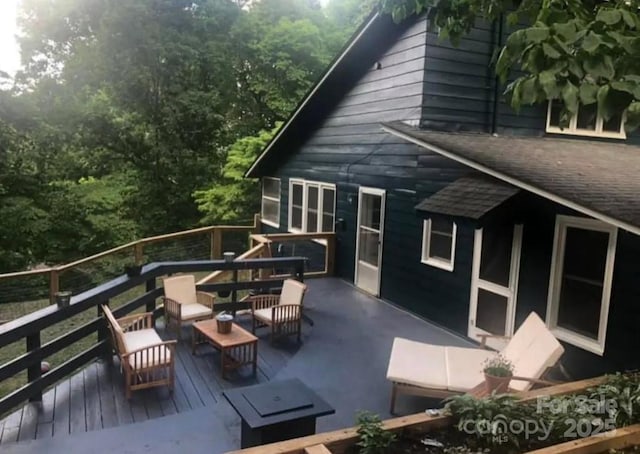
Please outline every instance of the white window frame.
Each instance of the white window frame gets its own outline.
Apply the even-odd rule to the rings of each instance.
[[[296,178],[291,178],[289,181],[288,219],[288,231],[294,233],[307,233],[308,207],[308,187],[318,187],[318,203],[317,230],[309,233],[335,233],[336,201],[337,193],[335,184],[331,184],[322,182],[312,181]],[[302,229],[292,227],[292,213],[293,203],[292,190],[294,184],[301,185],[303,194],[302,217]],[[325,189],[333,190],[333,205],[334,209],[333,214],[334,224],[331,231],[327,232],[322,232],[322,223],[324,214],[323,210],[324,194]]]
[[[280,201],[282,189],[281,184],[281,179],[274,177],[263,177],[261,182],[262,186],[261,188],[262,192],[261,197],[261,223],[271,226],[275,228],[279,228],[280,206]],[[278,222],[270,221],[272,220],[265,219],[264,214],[262,210],[263,206],[263,201],[264,199],[278,203]],[[278,198],[266,196],[264,194],[264,181],[268,179],[277,181],[279,187],[278,194]]]
[[[432,223],[432,219],[423,220],[423,235],[422,242],[421,263],[452,272],[454,270],[457,232],[457,224],[453,221],[452,228],[451,255],[450,261],[437,257],[430,257],[430,250]]]
[[[604,352],[615,258],[617,239],[617,227],[598,220],[586,218],[562,215],[557,215],[556,219],[553,251],[548,296],[546,324],[555,336],[559,339],[583,349],[602,356]],[[597,339],[591,338],[557,325],[557,319],[564,263],[564,257],[567,228],[571,227],[608,233],[609,237],[608,247],[603,280],[603,291],[600,314],[600,320]]]
[[[607,131],[603,131],[603,118],[599,115],[597,116],[596,121],[595,130],[578,128],[577,123],[578,115],[573,115],[568,126],[562,128],[558,126],[550,124],[551,118],[552,101],[548,101],[548,106],[546,124],[546,132],[557,134],[574,135],[590,137],[598,137],[620,139],[626,139],[626,135],[624,127],[625,120],[625,116],[623,113],[619,132]]]

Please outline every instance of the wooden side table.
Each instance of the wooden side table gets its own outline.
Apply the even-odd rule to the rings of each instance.
[[[217,331],[217,324],[215,319],[202,321],[193,323],[192,350],[192,354],[195,354],[196,346],[203,343],[208,343],[221,352],[221,362],[222,376],[225,380],[228,371],[237,369],[245,365],[252,365],[252,375],[256,377],[257,369],[257,348],[258,338],[235,323],[232,324],[231,332],[227,334],[222,334]]]

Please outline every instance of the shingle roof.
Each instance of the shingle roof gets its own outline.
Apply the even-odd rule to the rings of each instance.
[[[640,235],[640,147],[636,146],[602,141],[503,136],[494,136],[487,134],[449,133],[420,130],[400,122],[395,122],[382,125],[386,131],[509,183],[635,233]]]
[[[459,179],[424,200],[416,206],[416,210],[437,214],[469,218],[478,220],[511,197],[519,192],[518,188],[493,179],[470,176]]]

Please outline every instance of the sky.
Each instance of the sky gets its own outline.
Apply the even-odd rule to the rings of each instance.
[[[18,0],[0,0],[0,70],[13,75],[20,65],[19,49],[15,40],[15,34],[17,33],[16,18],[16,12]]]

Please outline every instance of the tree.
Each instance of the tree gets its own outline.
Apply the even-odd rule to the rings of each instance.
[[[209,189],[196,191],[194,196],[199,209],[203,215],[201,222],[205,224],[214,224],[222,222],[250,220],[255,213],[260,211],[260,190],[257,180],[244,178],[245,173],[260,153],[273,138],[280,126],[279,122],[275,128],[269,131],[265,130],[260,131],[257,135],[241,138],[229,147],[227,158],[222,174],[224,180],[218,183]]]
[[[504,84],[512,77],[505,89],[515,110],[522,106],[558,99],[562,103],[561,124],[567,124],[572,116],[577,114],[579,106],[597,104],[598,114],[608,121],[617,113],[626,112],[626,130],[632,130],[640,126],[640,2],[636,0],[381,0],[381,8],[397,21],[430,8],[431,18],[440,29],[440,36],[451,39],[454,44],[471,29],[477,19],[492,21],[506,17],[512,31],[499,53],[495,66],[496,72]],[[513,78],[514,69],[522,71]]]

